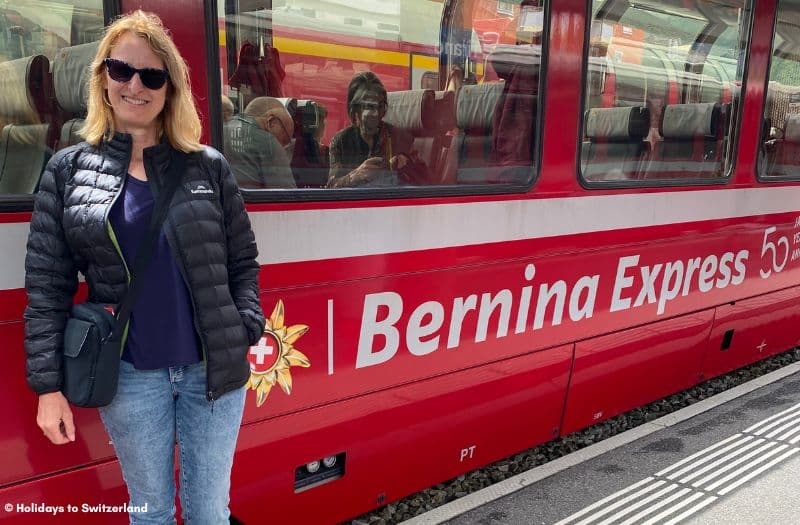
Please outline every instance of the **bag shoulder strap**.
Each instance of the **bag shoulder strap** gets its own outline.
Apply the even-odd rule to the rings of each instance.
[[[162,226],[165,219],[175,192],[181,181],[184,174],[187,154],[173,149],[171,153],[170,164],[165,182],[157,198],[148,228],[134,262],[127,292],[118,309],[115,324],[109,339],[120,340],[132,312],[133,306],[140,291],[141,277],[151,262],[155,244],[160,235]]]

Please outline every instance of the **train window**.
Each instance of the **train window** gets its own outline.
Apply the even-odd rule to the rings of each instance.
[[[273,193],[296,189],[328,192],[332,189],[391,189],[475,187],[523,190],[533,179],[542,40],[545,13],[544,0],[454,0],[434,2],[427,0],[367,0],[360,2],[309,0],[219,1],[222,101],[223,148],[242,189]]]
[[[666,1],[644,0],[613,2],[594,0],[592,4],[582,134],[580,148],[580,170],[583,180],[589,183],[637,184],[702,181],[725,178],[730,172],[739,113],[738,99],[742,83],[750,24],[750,5],[746,0],[670,0]]]
[[[764,117],[762,131],[762,143],[760,151],[760,175],[769,178],[784,178],[800,179],[800,0],[780,0],[778,5]]]
[[[101,37],[104,27],[103,0],[77,0],[71,3],[42,0],[18,0],[11,3],[0,3],[0,119],[0,196],[22,195],[34,193],[45,164],[57,149],[79,140],[75,132],[85,111],[85,89],[81,80],[95,50],[95,42]]]

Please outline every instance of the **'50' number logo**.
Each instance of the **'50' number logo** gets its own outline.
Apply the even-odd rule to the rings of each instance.
[[[764,234],[761,256],[763,261],[768,251],[772,253],[771,267],[766,270],[760,269],[760,276],[765,279],[769,277],[773,271],[777,273],[781,272],[784,268],[788,260],[790,250],[788,238],[784,236],[780,236],[775,244],[769,240],[770,235],[777,231],[777,227],[773,226],[765,229]],[[775,246],[783,246],[782,254],[782,262],[778,263],[778,253],[779,249]]]

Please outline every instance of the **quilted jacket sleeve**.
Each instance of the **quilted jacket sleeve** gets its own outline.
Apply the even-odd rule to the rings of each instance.
[[[25,329],[26,372],[28,385],[37,393],[41,394],[60,390],[62,382],[61,364],[64,327],[78,284],[77,269],[65,237],[62,221],[64,210],[63,194],[65,181],[71,172],[75,149],[71,149],[55,155],[48,164],[41,178],[30,225],[25,264],[25,285],[28,297],[28,305],[24,313]]]
[[[248,331],[250,345],[256,344],[264,331],[265,319],[260,303],[258,277],[260,266],[257,261],[258,251],[255,238],[242,196],[227,160],[217,152],[215,162],[220,178],[221,198],[225,225],[228,257],[227,264],[229,285],[234,302]]]

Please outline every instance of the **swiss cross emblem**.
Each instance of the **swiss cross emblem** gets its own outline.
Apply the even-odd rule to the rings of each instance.
[[[257,373],[266,373],[274,366],[280,351],[280,343],[273,334],[265,332],[257,344],[257,345],[250,347],[249,356],[251,371]]]
[[[274,309],[271,316],[266,320],[264,332],[256,345],[250,347],[248,355],[251,373],[250,377],[246,386],[256,392],[256,403],[258,407],[264,403],[273,386],[278,384],[287,395],[291,394],[292,388],[292,379],[290,368],[294,366],[305,368],[310,367],[310,360],[294,346],[295,342],[308,331],[309,327],[305,325],[293,325],[287,326],[284,321],[284,307],[283,302],[279,300]]]

